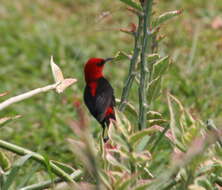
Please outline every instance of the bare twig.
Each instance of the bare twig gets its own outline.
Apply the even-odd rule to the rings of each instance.
[[[14,103],[19,102],[25,99],[27,99],[35,95],[40,93],[50,91],[48,90],[56,89],[56,87],[61,83],[58,83],[50,85],[40,88],[38,88],[36,89],[25,93],[14,97],[12,97],[1,103],[0,104],[0,111]]]
[[[52,71],[52,72],[55,82],[55,84],[50,85],[40,88],[35,89],[20,95],[13,97],[10,98],[1,103],[0,104],[0,111],[12,104],[18,102],[23,101],[21,100],[27,99],[35,95],[40,93],[49,91],[54,89],[59,93],[63,92],[65,89],[77,81],[76,79],[72,78],[70,78],[64,79],[63,74],[60,68],[55,64],[52,55],[51,57],[50,63]]]

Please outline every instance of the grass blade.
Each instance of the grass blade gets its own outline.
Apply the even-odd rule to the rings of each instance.
[[[10,186],[11,186],[14,181],[16,176],[17,176],[19,170],[32,155],[33,154],[29,154],[27,155],[26,155],[18,159],[14,164],[11,170],[6,179],[5,184],[4,182],[2,190],[8,190]]]

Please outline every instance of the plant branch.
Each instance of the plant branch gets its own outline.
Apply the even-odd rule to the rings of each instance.
[[[56,179],[52,181],[53,180],[48,180],[40,183],[27,186],[20,189],[21,190],[40,190],[48,188],[50,188],[53,184],[62,182],[63,180],[60,178],[56,178]],[[73,179],[75,179],[79,177],[82,173],[82,171],[80,170],[76,170],[70,177]]]
[[[151,22],[152,8],[153,0],[146,0],[144,6],[144,10],[143,8],[144,13],[143,32],[142,46],[141,57],[141,67],[140,78],[139,97],[139,128],[140,130],[146,128],[146,123],[147,103],[147,89],[149,77],[151,73],[150,72],[149,67],[149,63],[148,63],[146,58],[146,54],[149,54],[151,51],[152,32],[151,31]]]
[[[50,91],[48,90],[56,89],[56,87],[61,83],[57,83],[50,85],[40,88],[35,89],[20,95],[12,97],[1,103],[0,104],[0,111],[14,103],[19,102],[25,99],[27,99],[31,97],[40,93]]]
[[[0,111],[12,104],[18,102],[23,101],[21,100],[27,99],[37,94],[51,90],[55,89],[58,92],[56,93],[60,93],[62,92],[68,87],[77,81],[76,79],[72,78],[64,78],[62,71],[59,66],[55,64],[52,55],[50,63],[52,72],[55,82],[54,84],[50,85],[40,88],[35,89],[20,95],[13,97],[10,98],[1,103],[0,104]]]
[[[30,157],[35,160],[41,164],[45,166],[46,166],[46,164],[45,160],[43,156],[35,152],[33,152],[29,150],[18,146],[7,142],[2,140],[0,140],[0,148],[2,148],[4,149],[12,152],[22,156],[25,155],[29,154],[33,155]],[[49,161],[49,164],[52,170],[52,172],[66,181],[70,182],[75,183],[75,182],[69,175],[56,165],[53,162]]]
[[[119,109],[120,111],[124,111],[129,94],[131,88],[134,80],[136,76],[136,64],[139,56],[140,50],[140,38],[142,30],[142,23],[143,19],[141,15],[138,15],[138,19],[139,19],[138,23],[138,27],[136,32],[134,36],[135,40],[134,47],[134,52],[132,57],[130,61],[130,66],[128,75],[124,86],[121,98],[121,103],[120,101]]]

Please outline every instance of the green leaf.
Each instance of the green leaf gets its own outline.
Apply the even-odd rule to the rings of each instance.
[[[126,60],[127,58],[127,60],[131,59],[131,56],[124,52],[120,51],[119,52],[118,51],[114,57],[114,61],[119,61]]]
[[[150,135],[151,135],[156,132],[159,131],[157,128],[149,128],[145,129],[136,133],[134,133],[134,134],[130,136],[129,141],[132,146],[133,146],[140,142],[145,136]]]
[[[139,181],[139,185],[138,183],[134,188],[131,189],[134,190],[147,190],[151,182],[148,180],[146,181],[148,182],[144,182],[144,181],[140,183]]]
[[[30,185],[25,187],[19,188],[19,190],[35,190],[50,189],[48,188],[53,187],[53,184],[58,183],[64,181],[60,178],[56,178],[54,181],[50,180],[45,181],[35,184]],[[77,170],[69,176],[73,179],[77,179],[82,175],[82,171],[81,170]]]
[[[150,126],[157,125],[162,125],[168,122],[167,120],[163,119],[148,119],[148,122]]]
[[[107,153],[106,158],[111,165],[112,163],[112,165],[117,167],[121,169],[123,171],[128,171],[126,172],[130,173],[130,170],[125,166],[123,166],[125,165],[116,160],[117,159],[110,154],[108,154]]]
[[[125,110],[131,114],[135,116],[138,116],[138,112],[134,106],[128,102],[127,101]],[[116,98],[115,100],[116,100],[117,105],[119,105],[121,101],[121,100]]]
[[[121,184],[120,182],[116,187],[115,185],[116,189],[121,190],[126,190],[131,189],[132,185],[135,184],[135,183],[137,179],[138,178],[134,175],[129,175],[120,179]]]
[[[10,167],[10,162],[6,155],[2,152],[0,152],[0,167],[4,170],[8,170]]]
[[[179,140],[182,135],[183,137],[183,135],[179,127],[179,125],[176,118],[176,113],[173,106],[172,101],[172,97],[169,93],[167,96],[168,105],[170,113],[170,127],[172,132],[172,136],[174,140],[175,138],[175,144],[180,150],[184,152],[186,149],[183,143]]]
[[[156,62],[153,66],[153,74],[152,79],[156,79],[158,77],[162,77],[162,76],[167,69],[169,65],[169,58],[170,57],[166,56],[162,58]]]
[[[161,84],[161,80],[164,73],[167,69],[169,65],[169,60],[168,56],[166,56],[157,61],[153,66],[153,70],[152,79],[148,86],[147,101],[150,102],[157,98],[160,94]]]
[[[147,118],[150,119],[161,119],[162,118],[162,114],[158,112],[150,110],[150,111],[147,112]]]
[[[170,126],[168,124],[161,132],[159,135],[159,136],[153,144],[154,145],[150,148],[150,152],[153,153],[156,148],[157,146],[158,148],[158,145],[167,131],[168,130]]]
[[[147,57],[147,62],[155,62],[160,58],[159,54],[149,54]]]
[[[21,115],[15,115],[17,116],[10,117],[6,117],[0,118],[0,128],[12,121],[14,121],[16,119],[21,117]]]
[[[150,102],[151,102],[159,96],[160,96],[160,92],[159,94],[161,87],[161,77],[157,77],[157,78],[151,81],[148,86],[149,88],[148,87],[147,97],[147,101]]]
[[[53,181],[54,178],[52,170],[50,163],[50,161],[47,155],[44,155],[44,160],[47,171],[52,181]]]
[[[4,184],[3,183],[3,187],[2,190],[8,190],[10,186],[11,186],[15,179],[17,175],[19,170],[26,162],[30,157],[31,159],[32,154],[28,154],[20,158],[13,164],[12,168],[9,173]]]
[[[115,128],[115,126],[111,125],[109,128],[108,132],[109,136],[114,143],[119,145],[126,150],[129,151],[129,147],[127,143],[122,134],[118,133],[121,131],[117,131]]]
[[[150,138],[149,136],[144,136],[146,137],[142,138],[136,147],[136,151],[139,152],[143,151],[146,147],[148,142],[149,142]]]
[[[70,166],[68,165],[57,161],[51,160],[51,162],[52,162],[64,171],[69,174],[71,174],[75,172],[76,170]]]
[[[171,99],[170,95],[168,94],[167,98],[168,102],[168,105],[170,113],[170,127],[174,138],[175,140],[177,136],[180,135],[180,130],[177,128],[175,115]]]
[[[148,160],[151,160],[152,156],[150,152],[146,150],[139,152],[133,154],[134,159],[136,160],[136,164],[139,165],[141,163],[142,164],[146,164]]]
[[[129,6],[139,10],[142,10],[142,7],[140,6],[141,5],[131,0],[119,0]]]
[[[123,113],[119,112],[116,109],[116,122],[111,124],[108,131],[109,136],[114,143],[119,145],[125,150],[129,151],[130,147],[128,141],[128,139],[130,131],[132,131],[132,127],[129,121],[125,116]]]
[[[110,184],[109,179],[108,175],[107,177],[107,172],[105,172],[101,171],[100,173],[99,171],[99,175],[102,182],[107,188],[108,189],[113,189]]]
[[[20,179],[20,183],[21,184],[17,185],[17,189],[22,190],[23,190],[22,186],[23,187],[29,183],[29,182],[33,177],[40,169],[41,166],[38,164],[34,163],[30,165],[29,164],[28,169],[26,166],[26,170],[29,172],[25,172],[27,173],[22,177]]]
[[[173,18],[176,16],[180,15],[182,12],[183,11],[177,10],[175,11],[171,11],[164,13],[157,18],[153,23],[153,27],[158,27],[160,25]]]
[[[215,185],[211,184],[209,180],[205,179],[203,180],[199,180],[199,182],[201,185],[202,186],[195,184],[193,184],[189,186],[189,190],[207,190],[205,189],[210,190],[214,190],[213,186]]]

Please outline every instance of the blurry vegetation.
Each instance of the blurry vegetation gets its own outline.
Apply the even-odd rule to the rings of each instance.
[[[82,109],[86,110],[82,103],[82,96],[84,84],[83,72],[83,66],[89,57],[109,57],[114,55],[119,51],[131,53],[133,46],[133,41],[132,37],[119,31],[122,28],[128,28],[132,23],[136,23],[136,17],[119,1],[60,0],[38,0],[34,2],[28,0],[16,1],[1,0],[0,9],[0,61],[1,65],[0,74],[0,94],[8,90],[8,95],[0,97],[1,101],[25,91],[52,83],[53,79],[49,73],[49,57],[53,55],[67,77],[74,77],[78,79],[78,83],[61,95],[50,92],[11,106],[0,113],[0,117],[21,115],[21,117],[8,123],[0,128],[0,139],[16,144],[41,154],[48,160],[57,160],[70,165],[74,168],[85,168],[84,180],[91,183],[95,182],[90,173],[92,169],[100,171],[100,167],[104,167],[117,172],[107,177],[107,173],[97,175],[103,175],[102,185],[106,181],[113,180],[120,187],[137,186],[133,181],[129,181],[133,176],[126,174],[123,182],[120,173],[127,171],[136,171],[140,166],[148,169],[141,174],[132,174],[142,176],[139,184],[154,182],[150,188],[157,189],[156,182],[167,180],[166,186],[174,183],[173,177],[176,173],[180,182],[175,188],[182,189],[187,189],[190,184],[198,184],[207,189],[217,189],[215,184],[221,182],[221,148],[219,143],[211,146],[214,141],[207,141],[207,137],[215,135],[210,133],[209,136],[199,137],[200,134],[208,133],[204,123],[209,118],[213,118],[219,127],[221,123],[221,108],[222,96],[221,92],[222,58],[222,37],[221,28],[212,27],[213,20],[219,16],[222,20],[222,1],[190,0],[183,1],[177,0],[156,0],[153,10],[157,16],[167,11],[182,9],[183,15],[169,22],[160,28],[160,33],[166,36],[159,45],[159,52],[162,58],[169,53],[172,63],[162,82],[162,92],[149,108],[162,114],[162,118],[170,121],[171,130],[176,134],[165,134],[164,129],[155,129],[153,133],[147,132],[148,138],[137,139],[132,137],[133,131],[118,131],[117,134],[124,134],[112,138],[113,146],[120,145],[116,151],[117,161],[112,157],[114,153],[110,153],[109,159],[104,159],[99,168],[86,168],[71,151],[66,139],[78,136],[70,128],[71,123],[79,118],[73,104],[77,101],[81,102]],[[20,171],[12,188],[19,187],[45,180],[51,176],[41,170],[41,166],[32,161],[27,161]],[[129,65],[129,60],[112,63],[106,67],[105,74],[111,82],[115,90],[116,98],[120,98]],[[94,143],[99,144],[99,135],[100,127],[95,120],[90,119],[89,129],[95,139]],[[126,118],[121,126],[127,126],[131,129],[137,125],[137,121],[132,113],[126,112]],[[138,87],[136,82],[132,87],[129,100],[138,109]],[[172,151],[179,161],[175,163],[175,168],[165,173],[171,162]],[[137,154],[128,156],[128,161],[124,160],[130,145]],[[7,152],[8,159],[12,164],[18,157],[14,155]],[[192,145],[202,147],[197,151],[188,149]],[[178,174],[177,164],[185,166]],[[135,159],[140,159],[140,164],[133,163]],[[166,98],[167,91],[174,95]],[[178,158],[188,158],[180,162]],[[115,135],[115,130],[109,132]],[[146,178],[152,181],[142,181]],[[189,152],[184,155],[181,151]],[[127,120],[132,121],[130,126]],[[210,145],[211,150],[206,150]],[[126,145],[120,143],[126,141]],[[157,181],[153,182],[153,176]],[[5,168],[9,167],[6,162]],[[142,151],[141,155],[137,151]]]

